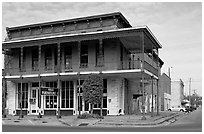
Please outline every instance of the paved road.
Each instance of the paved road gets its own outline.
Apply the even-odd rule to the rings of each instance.
[[[2,131],[5,132],[202,132],[202,110],[200,109],[197,110],[189,114],[187,114],[172,124],[169,125],[164,127],[120,127],[105,127],[107,128],[99,127],[66,127],[40,126],[31,126],[9,125],[3,125],[2,127]]]

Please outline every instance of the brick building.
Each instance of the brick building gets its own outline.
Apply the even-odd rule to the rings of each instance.
[[[171,78],[167,75],[164,73],[159,77],[160,88],[159,92],[160,90],[161,102],[161,110],[164,111],[168,110],[171,106]]]
[[[90,105],[85,103],[82,97],[81,85],[88,74],[94,73],[102,76],[104,80],[103,107],[103,115],[131,114],[141,113],[141,105],[149,105],[147,100],[150,99],[152,85],[147,81],[154,80],[154,91],[158,91],[158,80],[163,62],[159,57],[159,50],[162,46],[147,26],[137,27],[132,27],[123,15],[119,12],[114,13],[105,14],[65,20],[19,26],[6,28],[7,33],[7,37],[2,46],[3,51],[5,55],[5,73],[4,80],[7,81],[7,107],[9,114],[17,115],[21,114],[30,115],[36,115],[40,113],[43,115],[74,115],[79,114],[79,111],[87,113],[90,109]],[[97,113],[100,109],[98,105],[94,105],[94,112]],[[145,101],[141,100],[144,95]]]

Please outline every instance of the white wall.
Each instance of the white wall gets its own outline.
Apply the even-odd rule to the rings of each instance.
[[[7,93],[8,91],[7,98],[7,105],[6,109],[8,110],[8,114],[12,115],[16,114],[12,112],[14,111],[15,111],[15,109],[16,105],[15,107],[16,102],[15,104],[16,92],[16,84],[10,81],[7,81]]]

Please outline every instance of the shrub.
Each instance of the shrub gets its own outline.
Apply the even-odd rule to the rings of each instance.
[[[82,119],[96,118],[97,119],[103,119],[103,116],[101,116],[97,114],[94,114],[84,113],[82,114],[77,116],[77,118]]]

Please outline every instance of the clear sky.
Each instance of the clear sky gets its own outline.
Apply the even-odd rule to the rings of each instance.
[[[162,45],[164,47],[159,51],[160,57],[164,62],[164,66],[162,68],[162,73],[168,74],[168,68],[171,67],[171,74],[172,80],[176,80],[181,79],[184,81],[185,88],[185,93],[188,93],[189,85],[189,78],[191,77],[192,80],[191,85],[192,93],[194,89],[200,96],[202,93],[202,3],[177,3],[179,2],[173,3],[147,3],[149,2],[141,3],[119,3],[121,2],[113,3],[104,2],[102,3],[68,3],[43,3],[2,3],[2,38],[4,39],[6,35],[5,31],[5,27],[15,26],[57,20],[62,20],[71,18],[88,16],[119,11],[125,16],[132,26],[136,26],[147,25]]]

